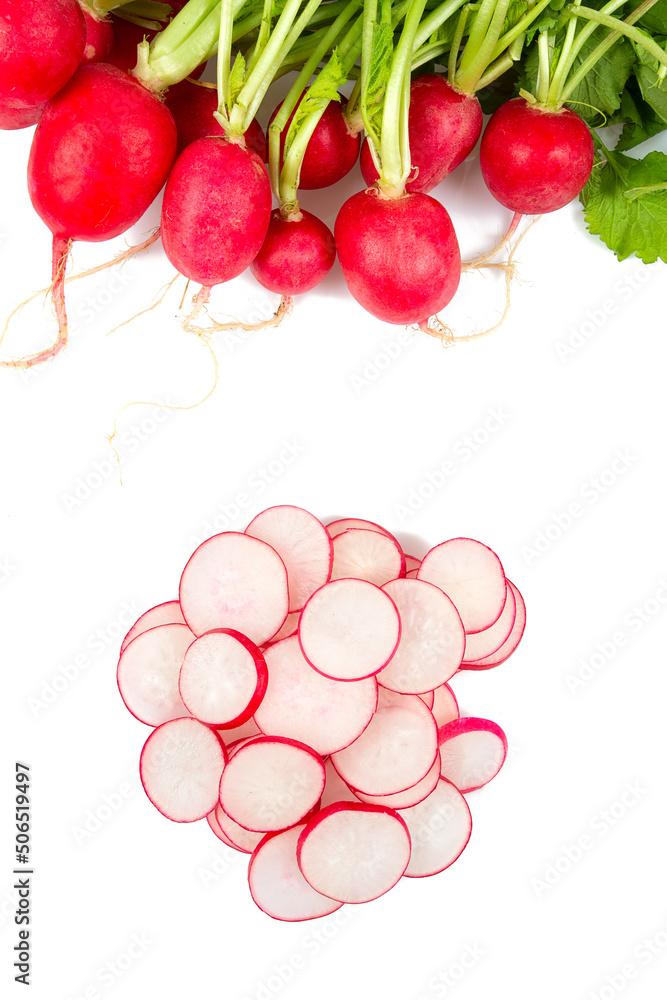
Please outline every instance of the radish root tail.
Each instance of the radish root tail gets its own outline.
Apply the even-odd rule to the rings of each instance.
[[[462,272],[485,266],[488,261],[492,261],[496,257],[507,247],[515,233],[523,217],[523,214],[516,212],[513,217],[510,226],[500,241],[492,250],[488,251],[469,261],[462,262]]]
[[[207,286],[203,286],[193,300],[193,309],[183,322],[184,331],[199,335],[238,330],[252,332],[270,328],[275,328],[291,315],[293,308],[293,300],[291,296],[283,295],[275,313],[267,319],[254,324],[245,323],[237,319],[224,323],[213,320],[209,326],[205,328],[197,327],[193,322],[202,310],[206,310],[209,301],[211,288]]]

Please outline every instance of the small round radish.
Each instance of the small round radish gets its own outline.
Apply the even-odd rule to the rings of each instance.
[[[304,293],[317,286],[326,276],[334,265],[336,254],[334,238],[328,227],[317,217],[303,209],[285,218],[279,208],[272,212],[269,227],[262,247],[250,266],[251,272],[262,286],[279,294],[289,296]]]
[[[516,600],[512,588],[508,585],[507,590],[505,605],[501,614],[494,624],[482,631],[468,634],[465,640],[465,650],[463,660],[467,662],[484,658],[496,652],[507,640],[512,630],[516,616]]]
[[[504,643],[492,654],[484,658],[469,662],[465,662],[461,665],[461,669],[477,670],[488,669],[501,664],[515,651],[524,633],[526,621],[526,609],[522,596],[516,587],[508,580],[508,587],[512,590],[516,603],[516,614],[512,630]]]
[[[390,536],[376,531],[362,528],[350,528],[333,538],[333,562],[330,579],[352,578],[365,580],[380,586],[405,574],[405,559],[398,542]]]
[[[82,62],[106,62],[113,46],[114,40],[113,26],[110,20],[97,17],[89,8],[82,6],[84,16],[86,24],[86,39]]]
[[[197,548],[184,569],[180,583],[180,601],[183,614],[193,632],[198,636],[215,628],[230,628],[242,633],[258,646],[270,639],[282,625],[288,612],[287,572],[279,555],[265,542],[237,532],[226,532],[211,537]]]
[[[224,136],[224,130],[213,116],[218,108],[217,88],[187,78],[169,88],[164,101],[175,119],[178,135],[178,155],[194,140],[208,136]],[[266,160],[267,150],[266,139],[258,121],[254,118],[244,137],[247,146],[259,155],[262,161]]]
[[[350,528],[361,528],[376,531],[393,538],[390,532],[374,522],[362,519],[350,518],[333,520],[326,525],[326,529],[332,539]]]
[[[248,721],[260,705],[267,687],[268,675],[265,661],[259,649],[241,633],[228,629],[216,629],[196,638],[186,652],[179,676],[179,691],[184,704],[192,715],[206,724],[215,727],[237,727]]]
[[[243,853],[251,854],[266,835],[262,832],[253,832],[242,827],[226,814],[218,801],[214,812],[216,825],[232,847]]]
[[[357,798],[370,804],[379,805],[394,809],[403,809],[411,807],[422,801],[431,794],[441,777],[440,772],[440,757],[438,752],[431,768],[421,780],[409,788],[389,795],[379,796],[372,796],[360,791],[356,792]]]
[[[341,180],[354,166],[358,159],[361,140],[360,135],[350,132],[344,113],[348,103],[344,99],[342,103],[331,101],[319,121],[308,143],[301,167],[299,185],[302,190],[309,190],[325,188]],[[293,112],[281,134],[281,160],[289,126],[294,116]],[[269,128],[282,105],[282,101],[272,114],[269,123]]]
[[[150,609],[140,616],[123,639],[120,650],[121,654],[128,644],[139,635],[146,631],[159,625],[168,624],[186,624],[178,600],[173,600],[159,605]]]
[[[514,212],[526,214],[542,214],[557,210],[572,201],[585,186],[593,167],[594,148],[590,130],[581,117],[569,109],[550,111],[518,97],[504,103],[492,115],[483,134],[480,150],[480,164],[484,181],[496,200]]]
[[[426,877],[442,871],[456,861],[468,843],[472,829],[472,820],[469,807],[461,792],[450,782],[440,779],[432,793],[421,802],[408,809],[401,809],[400,815],[406,824],[410,835],[412,847],[410,861],[404,874],[408,877]]]
[[[360,803],[335,803],[315,815],[301,832],[298,842],[297,853],[299,867],[307,882],[317,891],[341,902],[357,903],[366,902],[381,896],[395,885],[406,870],[410,856],[410,837],[405,823],[396,811]]]
[[[213,730],[192,718],[178,718],[158,726],[146,740],[140,758],[140,777],[148,798],[164,816],[176,822],[192,822],[204,818],[215,808],[220,781],[226,761],[224,745]]]
[[[468,792],[481,787],[490,781],[500,770],[505,760],[507,752],[507,739],[502,729],[496,723],[485,719],[467,717],[454,720],[441,728],[438,732],[438,741],[440,749],[442,776],[452,783],[462,792]]]
[[[458,703],[455,694],[449,685],[445,683],[434,690],[434,700],[431,709],[433,715],[439,728],[451,721],[460,717],[460,712]]]
[[[310,664],[321,673],[336,680],[350,681],[359,680],[377,673],[385,666],[395,651],[400,637],[400,618],[394,603],[388,595],[368,581],[353,579],[340,579],[326,584],[312,595],[301,613],[298,634],[302,651]]]
[[[479,632],[490,627],[500,616],[505,605],[507,586],[502,564],[496,554],[484,544],[470,538],[454,538],[440,544],[429,551],[422,561],[417,578],[434,584],[446,593],[454,603],[461,617],[466,633]]]
[[[265,835],[249,862],[248,878],[251,895],[258,907],[273,918],[285,921],[299,921],[325,916],[340,908],[343,904],[314,890],[302,875],[297,860],[297,845],[305,824],[301,824],[279,833]]]
[[[164,624],[152,628],[140,634],[127,645],[120,657],[117,670],[117,680],[120,693],[127,708],[138,720],[148,725],[153,726],[190,714],[180,698],[178,678],[186,651],[195,637],[186,624]]]

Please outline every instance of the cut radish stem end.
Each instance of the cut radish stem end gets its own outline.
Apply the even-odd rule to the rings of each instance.
[[[526,622],[526,609],[522,596],[515,586],[508,580],[508,587],[512,590],[516,604],[516,614],[512,629],[506,641],[493,653],[487,657],[470,662],[463,662],[462,668],[474,670],[488,669],[497,666],[505,661],[516,649],[524,633]]]
[[[512,588],[508,585],[505,605],[500,616],[492,626],[480,632],[468,634],[465,642],[464,661],[469,662],[489,656],[498,650],[508,638],[512,630],[516,616],[516,600]]]
[[[191,822],[204,818],[215,808],[218,797],[218,789],[226,758],[224,746],[214,731],[193,718],[179,718],[165,723],[154,730],[145,742],[140,759],[140,777],[148,798],[164,816],[176,822]]]
[[[232,847],[244,853],[251,854],[266,834],[262,832],[254,832],[247,830],[239,825],[227,815],[218,801],[215,811],[215,820],[219,828]]]
[[[236,727],[249,720],[261,703],[267,685],[268,677],[265,661],[258,648],[242,634],[231,630],[220,629],[209,632],[196,639],[187,650],[179,676],[179,689],[181,697],[189,712],[202,722],[215,727]]]
[[[444,684],[434,690],[434,700],[431,709],[433,715],[439,728],[445,725],[449,722],[459,718],[460,714],[459,706],[454,692],[448,684]]]
[[[230,628],[242,633],[258,646],[270,639],[281,627],[288,613],[288,595],[287,574],[284,563],[276,551],[268,544],[251,536],[235,532],[226,532],[212,537],[197,548],[184,569],[180,583],[180,601],[184,617],[194,633],[199,635],[217,628]]]
[[[467,717],[452,721],[441,728],[438,732],[438,738],[440,749],[442,777],[453,783],[462,792],[468,792],[481,787],[490,781],[499,771],[505,760],[507,752],[507,741],[504,731],[495,723],[486,719]]]
[[[433,875],[449,867],[460,855],[468,843],[472,829],[472,821],[468,804],[459,790],[447,780],[440,779],[432,793],[420,803],[410,808],[401,810],[400,815],[407,825],[412,845],[410,861],[405,872],[406,877],[423,877]]]
[[[405,823],[395,811],[360,803],[336,803],[317,813],[300,834],[297,850],[299,867],[307,882],[317,891],[342,902],[357,903],[366,902],[379,897],[393,887],[405,871],[410,858],[410,837]]]
[[[248,871],[248,878],[251,895],[259,908],[275,919],[286,921],[299,921],[325,916],[337,910],[343,904],[316,891],[303,877],[297,861],[297,844],[305,825],[301,824],[285,831],[265,836],[251,858]]]
[[[262,702],[255,712],[255,721],[265,735],[289,737],[306,744],[323,756],[346,747],[359,737],[371,720],[377,705],[377,684],[373,677],[353,682],[333,680],[314,670],[303,654],[297,636],[291,636],[269,647],[265,653],[268,670],[268,686]]]
[[[299,624],[299,641],[305,657],[316,670],[330,678],[349,681],[363,679],[379,672],[387,663],[395,651],[399,641],[401,628],[398,610],[389,596],[370,582],[357,579],[342,579],[328,583],[314,593],[303,609]]]
[[[333,565],[330,579],[352,578],[366,580],[380,586],[405,574],[405,559],[398,543],[392,537],[373,530],[361,528],[351,528],[333,537]]]
[[[195,637],[186,624],[167,624],[151,628],[131,641],[122,653],[118,663],[117,680],[121,696],[127,708],[140,721],[151,726],[157,726],[168,721],[190,714],[182,701],[178,686],[178,678],[186,651]]]
[[[400,693],[417,694],[426,692],[446,682],[457,670],[461,664],[466,638],[459,613],[450,598],[437,587],[421,580],[394,579],[382,588],[397,605],[401,621],[401,636],[396,652],[377,678],[382,685]]]
[[[362,519],[348,518],[335,520],[326,525],[326,529],[332,539],[343,532],[353,528],[358,528],[376,531],[393,539],[393,535],[381,526],[373,522]]]
[[[507,585],[502,565],[497,555],[484,544],[469,538],[454,538],[442,543],[430,550],[424,558],[418,573],[418,579],[432,583],[445,592],[454,603],[460,615],[466,633],[478,632],[488,628],[499,618],[505,605]]]
[[[333,556],[331,540],[325,528],[317,518],[301,508],[286,505],[269,508],[253,519],[246,529],[246,533],[271,545],[283,560],[287,571],[291,613],[300,610],[314,591],[330,579]]]
[[[236,752],[223,772],[220,784],[220,802],[224,811],[241,826],[253,831],[271,832],[281,830],[300,822],[319,801],[325,784],[325,771],[321,757],[304,744],[288,739],[259,737],[251,740]]]
[[[379,805],[394,809],[404,809],[413,806],[422,801],[431,794],[440,779],[440,758],[438,753],[431,768],[425,777],[409,789],[391,795],[381,796],[370,796],[360,791],[356,793],[358,799],[370,804]]]
[[[167,624],[185,624],[178,599],[158,605],[150,609],[140,616],[128,632],[122,642],[120,652],[122,653],[130,642],[139,635],[157,626]]]

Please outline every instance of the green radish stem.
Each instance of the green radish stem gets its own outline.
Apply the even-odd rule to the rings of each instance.
[[[601,25],[611,28],[630,39],[643,48],[663,65],[667,67],[667,55],[660,45],[640,30],[617,18],[611,16],[600,11],[585,7],[572,4],[566,8],[576,17],[581,17]]]

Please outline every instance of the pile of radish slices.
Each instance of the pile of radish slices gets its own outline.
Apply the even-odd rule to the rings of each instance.
[[[154,728],[141,751],[140,774],[148,798],[164,816],[178,823],[206,819],[217,837],[232,848],[250,854],[249,881],[253,900],[271,917],[291,921],[325,916],[344,904],[370,901],[391,889],[402,876],[421,877],[438,873],[452,864],[465,848],[471,833],[471,816],[464,794],[485,785],[502,767],[508,746],[502,728],[487,719],[463,718],[448,682],[459,669],[487,669],[502,663],[517,647],[525,626],[525,604],[493,551],[471,538],[454,538],[432,548],[421,561],[404,553],[393,535],[372,522],[348,518],[324,525],[310,513],[293,506],[275,506],[259,514],[244,532],[227,532],[211,537],[196,549],[182,573],[179,598],[142,614],[122,643],[117,682],[126,707],[140,721]]]

